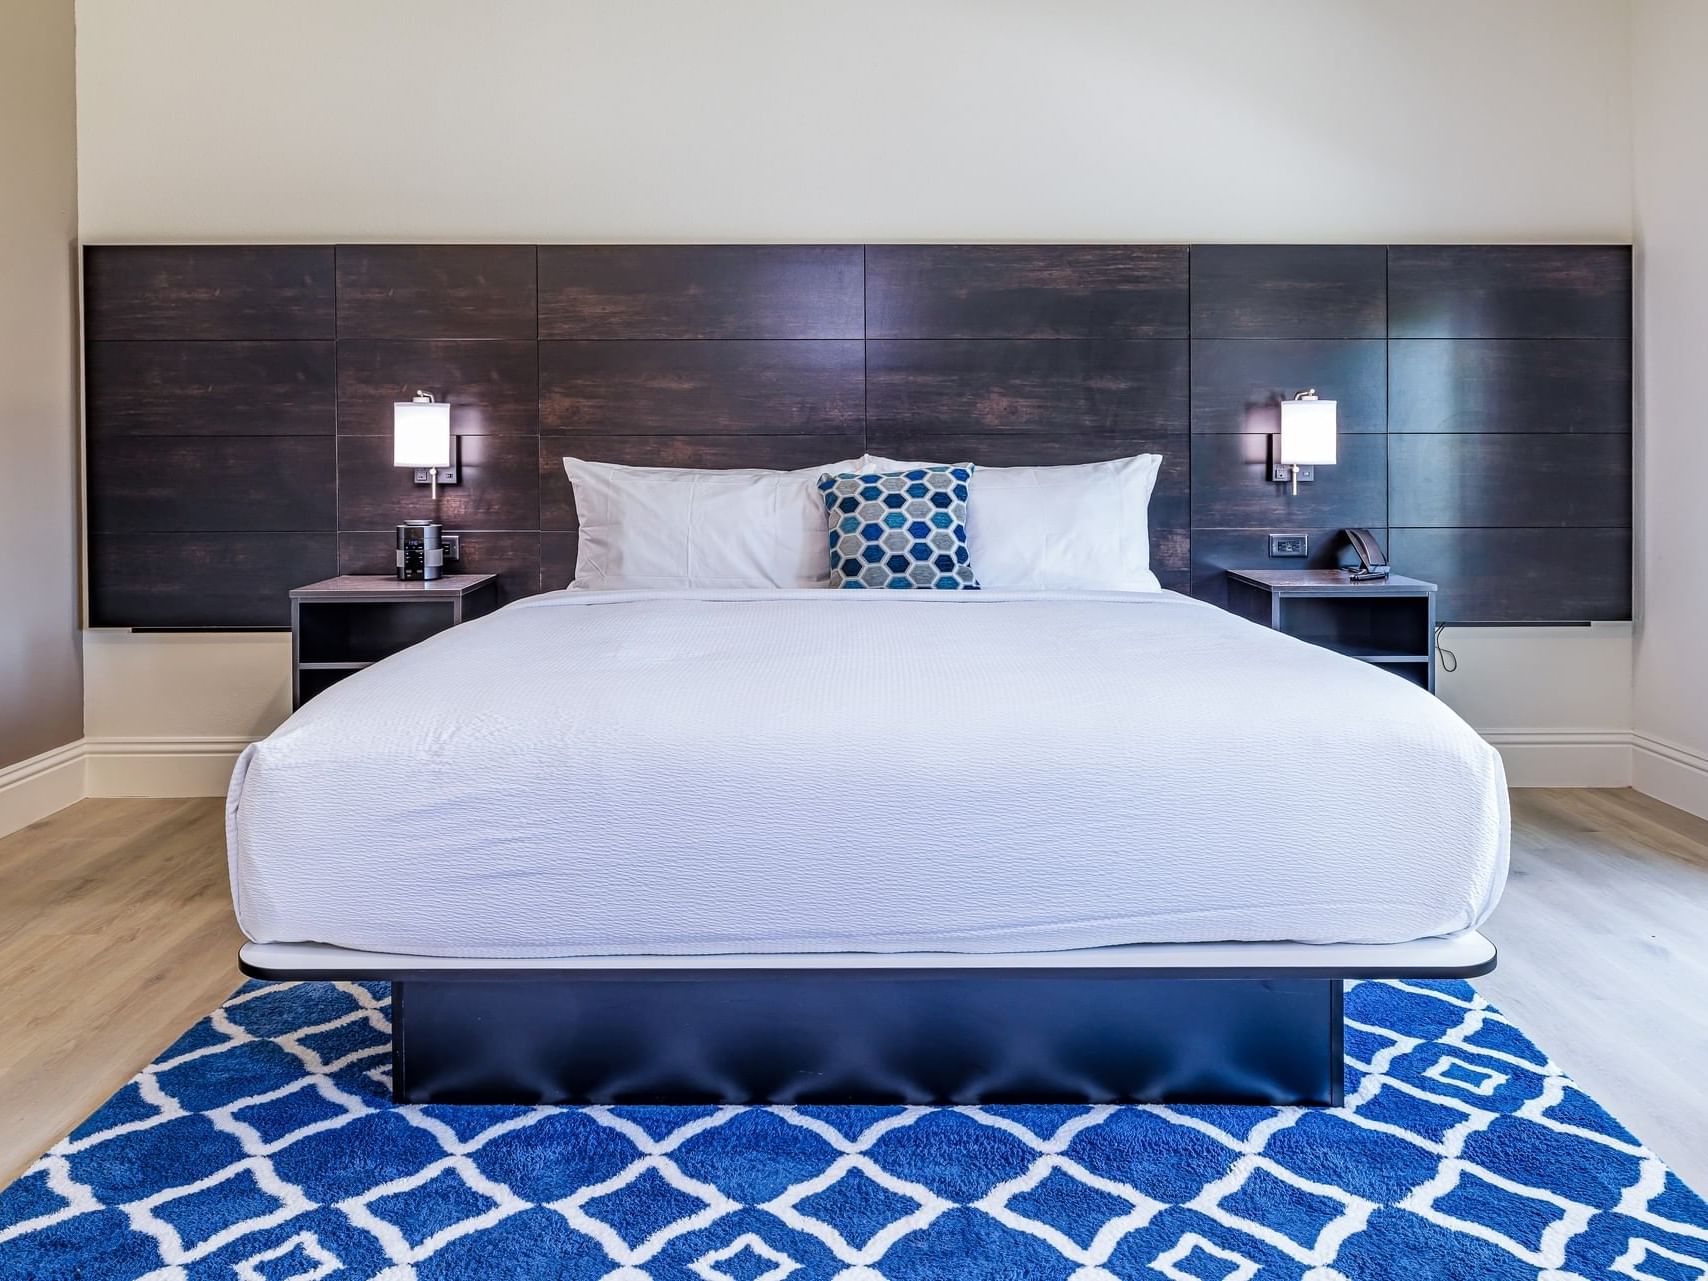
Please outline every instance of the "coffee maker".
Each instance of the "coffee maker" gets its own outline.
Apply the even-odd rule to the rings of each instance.
[[[408,520],[396,526],[396,577],[402,581],[431,581],[441,578],[444,557],[441,542],[442,527],[436,522],[428,520]]]

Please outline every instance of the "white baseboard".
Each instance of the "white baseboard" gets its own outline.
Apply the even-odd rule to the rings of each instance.
[[[1708,819],[1708,757],[1681,745],[1637,732],[1633,737],[1633,786],[1638,790],[1670,805]]]
[[[1481,730],[1482,736],[1500,751],[1510,787],[1531,787],[1623,788],[1632,785],[1632,738],[1628,730],[1561,730]]]
[[[0,769],[0,837],[6,836],[82,799],[94,797],[133,797],[168,798],[224,796],[238,756],[252,739],[245,738],[167,737],[163,738],[85,738]]]
[[[243,738],[157,737],[153,738],[89,738],[84,740],[87,764],[86,795],[90,797],[196,797],[225,795],[238,756],[252,740]]]
[[[85,797],[85,762],[83,741],[79,740],[0,769],[0,837],[19,830]]]

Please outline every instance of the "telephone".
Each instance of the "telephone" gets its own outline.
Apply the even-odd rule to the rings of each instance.
[[[1349,528],[1345,532],[1360,563],[1356,568],[1349,568],[1348,573],[1351,581],[1370,581],[1388,578],[1390,568],[1385,554],[1372,533],[1366,529]]]

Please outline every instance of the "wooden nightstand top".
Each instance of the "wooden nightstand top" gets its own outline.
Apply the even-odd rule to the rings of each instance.
[[[402,581],[390,575],[343,575],[295,588],[290,593],[291,598],[297,600],[333,600],[357,597],[396,599],[461,597],[496,580],[495,574],[450,574],[433,581],[418,580]]]
[[[1346,571],[1334,569],[1310,570],[1254,570],[1227,570],[1229,577],[1276,594],[1331,592],[1368,595],[1434,593],[1437,589],[1436,584],[1396,574],[1384,579],[1352,582]]]

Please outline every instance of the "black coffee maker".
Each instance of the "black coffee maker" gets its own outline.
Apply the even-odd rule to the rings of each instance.
[[[403,581],[430,581],[441,578],[444,557],[441,542],[442,527],[436,522],[427,520],[410,520],[396,526],[396,577]]]

